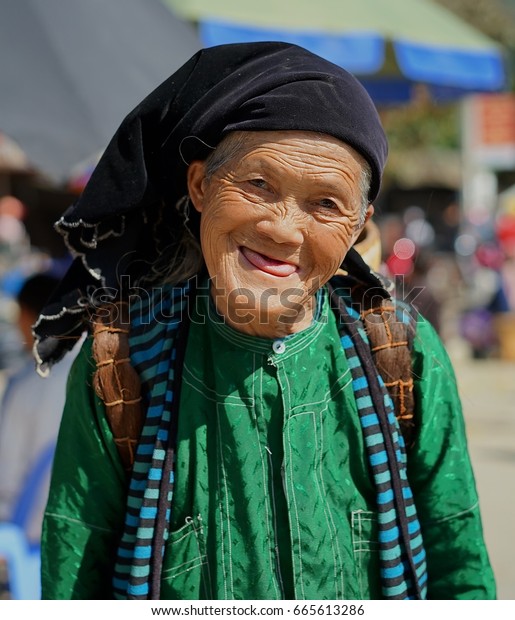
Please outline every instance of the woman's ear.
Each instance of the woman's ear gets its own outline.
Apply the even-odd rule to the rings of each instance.
[[[358,239],[362,233],[367,223],[372,216],[374,212],[374,206],[371,204],[369,204],[366,211],[365,217],[363,223],[360,227],[356,228],[353,235],[351,245],[357,242]]]
[[[189,165],[187,173],[187,178],[188,192],[192,203],[197,212],[201,213],[203,209],[205,180],[205,162],[196,160]]]
[[[367,209],[364,222],[365,225],[372,216],[374,212],[374,206],[371,204],[369,204]]]

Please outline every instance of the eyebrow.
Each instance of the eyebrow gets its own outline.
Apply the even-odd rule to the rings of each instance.
[[[277,167],[279,166],[284,167],[280,164],[274,165],[275,160],[273,158],[272,161],[260,158],[251,161],[245,160],[240,160],[240,164],[249,168],[259,168],[265,171],[269,171],[277,173]],[[332,176],[336,177],[340,173],[334,171],[320,172],[315,173],[317,176],[316,181],[326,184],[329,189],[336,190],[340,185],[338,182],[326,181],[327,176]],[[340,171],[344,176],[350,179],[351,175],[346,175],[344,171]]]

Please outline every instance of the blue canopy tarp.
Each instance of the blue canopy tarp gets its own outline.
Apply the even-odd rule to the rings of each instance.
[[[425,83],[435,97],[450,99],[472,92],[495,92],[504,89],[506,81],[505,63],[502,48],[487,37],[444,8],[428,0],[288,0],[262,0],[258,3],[245,3],[228,0],[219,0],[215,3],[204,0],[164,0],[181,15],[198,22],[200,39],[205,47],[226,43],[277,40],[298,44],[347,69],[362,79],[376,101],[388,102],[402,101],[410,98],[412,84]]]

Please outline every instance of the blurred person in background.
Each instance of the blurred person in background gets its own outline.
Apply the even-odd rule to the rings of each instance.
[[[391,214],[383,218],[380,223],[382,250],[382,260],[381,273],[393,281],[396,293],[398,297],[413,305],[432,325],[437,333],[441,334],[441,303],[432,289],[431,282],[431,272],[433,265],[431,258],[431,250],[434,239],[434,231],[423,215],[423,211],[417,207],[410,207],[403,216]]]
[[[14,260],[18,260],[21,255],[27,253],[30,247],[29,238],[23,221],[26,214],[26,207],[19,199],[13,196],[7,195],[0,198],[0,254],[2,258],[2,262],[7,261],[10,263]]]
[[[27,211],[25,204],[15,196],[9,195],[0,196],[0,370],[10,368],[19,361],[23,354],[23,350],[12,328],[13,318],[17,310],[16,305],[13,301],[13,291],[18,290],[23,277],[22,269],[27,258],[31,256],[31,248],[30,239],[24,221]]]
[[[460,322],[461,334],[470,346],[472,357],[480,359],[489,358],[506,357],[513,359],[515,355],[515,234],[510,232],[505,219],[500,217],[500,221],[483,240],[478,236],[476,249],[468,259],[467,296]],[[515,231],[515,221],[512,229]],[[513,241],[509,241],[514,234]]]
[[[25,350],[25,362],[7,375],[7,380],[0,407],[0,521],[16,523],[24,530],[28,542],[34,546],[39,545],[44,507],[47,499],[50,469],[65,397],[65,388],[68,372],[75,355],[71,351],[50,378],[45,379],[37,374],[33,358],[31,354],[33,343],[32,328],[46,300],[58,283],[58,278],[50,273],[38,273],[27,277],[16,297],[19,310],[17,320],[19,335]]]
[[[499,277],[500,281],[499,288],[501,296],[499,308],[494,317],[494,323],[497,340],[499,357],[506,360],[515,361],[515,214],[511,212],[502,212],[496,223],[496,235],[503,254],[503,259],[499,267]]]
[[[505,213],[500,216],[496,224],[496,233],[500,247],[503,253],[503,260],[499,270],[501,278],[501,282],[506,302],[506,311],[511,312],[515,312],[515,213]]]

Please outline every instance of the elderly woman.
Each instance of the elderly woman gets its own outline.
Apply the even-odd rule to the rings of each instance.
[[[37,356],[41,373],[57,362],[86,327],[91,333],[72,369],[56,454],[43,534],[43,598],[262,599],[494,598],[495,586],[483,540],[477,497],[452,367],[437,336],[427,322],[395,307],[386,289],[352,248],[372,213],[388,148],[374,105],[358,81],[344,70],[296,46],[279,42],[222,46],[201,51],[143,101],[121,124],[82,195],[57,224],[77,258],[35,326]],[[390,347],[407,352],[408,376],[392,382],[404,363],[382,364],[374,354]],[[373,316],[390,340],[372,348]],[[405,408],[414,396],[414,411]]]

